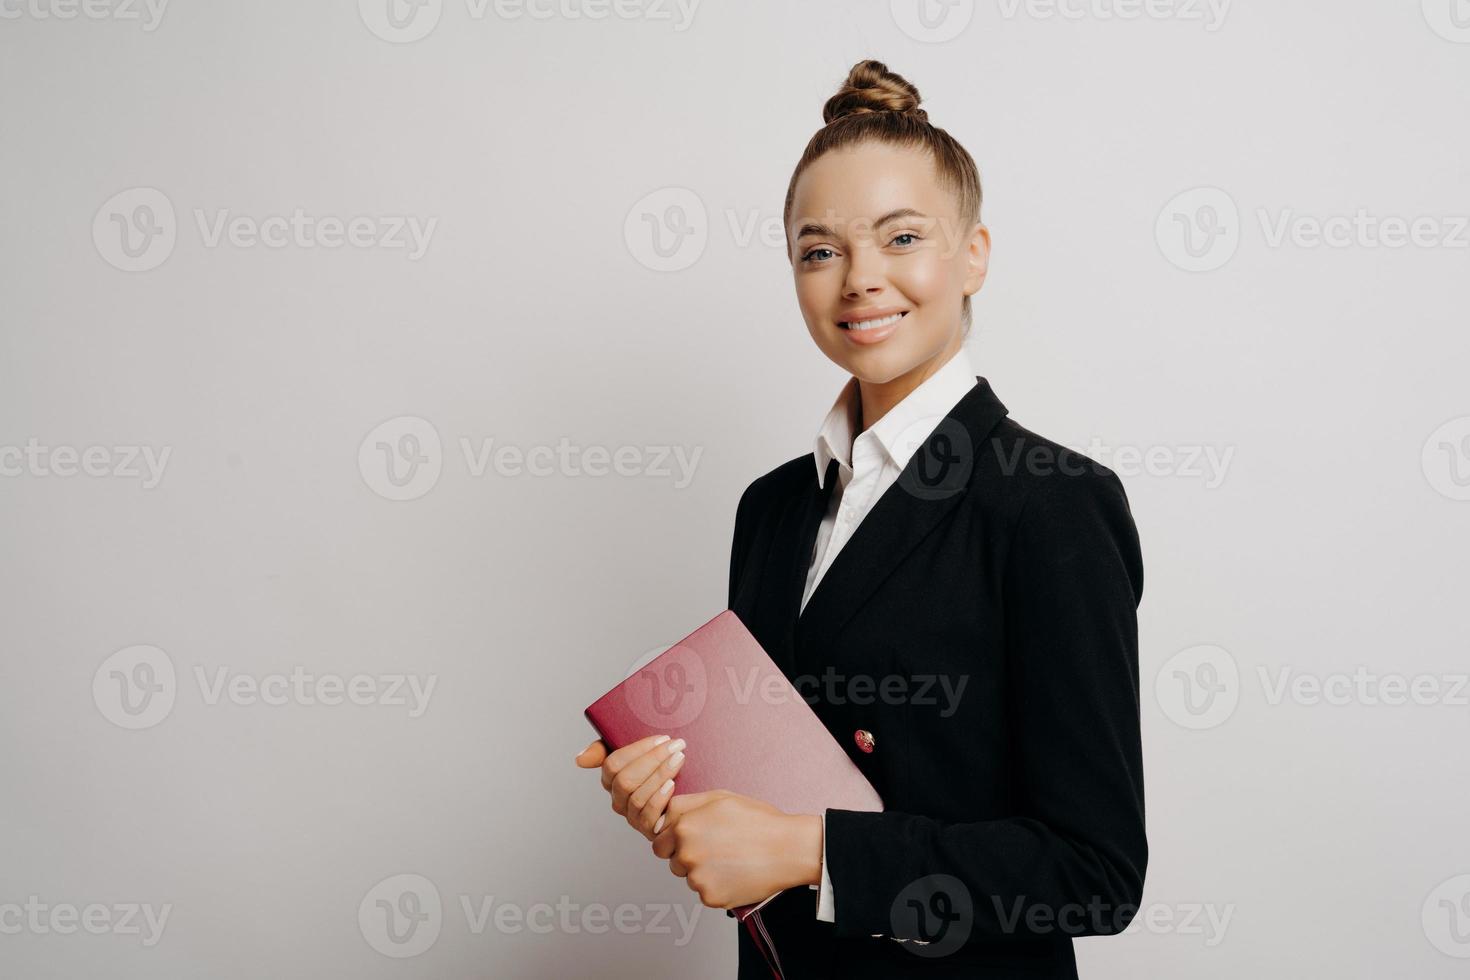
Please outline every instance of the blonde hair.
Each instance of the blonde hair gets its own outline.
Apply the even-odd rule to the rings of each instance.
[[[782,227],[786,229],[788,256],[793,252],[789,226],[796,182],[809,165],[828,152],[870,142],[923,149],[931,158],[938,181],[953,193],[962,227],[966,231],[981,219],[982,189],[977,166],[969,153],[946,131],[930,123],[917,88],[881,62],[869,59],[855,63],[841,87],[823,106],[824,126],[811,137],[791,176],[785,199]],[[967,334],[971,323],[971,299],[965,296],[962,308],[962,318]]]

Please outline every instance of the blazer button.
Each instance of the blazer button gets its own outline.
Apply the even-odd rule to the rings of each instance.
[[[873,753],[876,740],[870,731],[858,729],[854,734],[854,738],[857,745],[863,753]]]

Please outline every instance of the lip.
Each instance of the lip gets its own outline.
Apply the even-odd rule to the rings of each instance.
[[[910,310],[902,308],[877,308],[869,310],[858,310],[843,314],[838,328],[844,335],[854,343],[862,345],[870,345],[880,343],[896,332],[903,322],[904,317],[885,327],[874,330],[855,331],[840,326],[844,322],[877,319],[895,314],[909,314]]]

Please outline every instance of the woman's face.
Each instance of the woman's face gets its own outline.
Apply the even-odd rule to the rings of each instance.
[[[982,224],[961,226],[954,194],[938,183],[930,158],[925,151],[872,142],[826,154],[807,167],[796,183],[788,232],[793,243],[792,263],[798,302],[812,338],[828,358],[861,380],[881,385],[935,361],[940,365],[962,345],[962,298],[979,290],[984,281],[988,263],[989,234]],[[896,322],[864,330],[848,327],[848,322],[903,313]]]

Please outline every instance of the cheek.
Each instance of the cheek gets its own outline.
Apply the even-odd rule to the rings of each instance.
[[[945,260],[936,249],[912,257],[912,261],[903,264],[901,272],[896,275],[896,283],[915,303],[932,303],[945,301],[956,286],[952,262]]]
[[[798,303],[804,313],[809,319],[823,319],[836,299],[835,291],[840,291],[840,282],[834,282],[833,278],[820,272],[801,272],[794,278]]]

